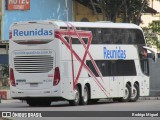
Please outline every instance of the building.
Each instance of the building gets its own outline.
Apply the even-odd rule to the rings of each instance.
[[[152,8],[158,12],[155,14],[147,13],[143,13],[141,18],[142,20],[141,28],[142,27],[146,27],[150,24],[148,23],[152,23],[152,21],[158,21],[159,20],[160,22],[160,1],[154,0],[149,0],[149,7]]]
[[[0,20],[1,24],[0,41],[0,64],[8,64],[8,57],[4,57],[4,56],[8,56],[8,52],[9,48],[8,49],[9,33],[10,25],[15,22],[23,21],[42,20],[52,19],[61,20],[72,20],[72,0],[30,0],[0,0]],[[66,1],[67,3],[68,9],[66,9]],[[68,15],[69,13],[69,17]]]
[[[92,0],[73,0],[73,12],[74,10],[73,15],[74,22],[75,21],[88,21],[92,22],[90,21],[95,21],[100,20],[98,21],[103,21],[103,16],[100,9],[94,11],[90,1]]]
[[[62,20],[72,20],[72,0],[29,0],[0,0],[0,19],[1,27],[0,36],[0,82],[6,77],[8,76],[8,70],[6,74],[5,72],[4,74],[4,69],[1,69],[2,68],[6,68],[8,69],[8,59],[9,44],[8,46],[9,38],[9,31],[11,24],[13,24],[15,22],[24,21],[43,20],[51,19]],[[66,1],[68,6],[66,10]]]
[[[74,12],[73,17],[75,21],[104,21],[106,16],[103,14],[101,13],[104,13],[100,6],[100,3],[99,5],[98,0],[73,0],[73,10]],[[144,9],[144,13],[142,13],[142,19],[143,23],[142,26],[144,26],[148,25],[148,23],[155,19],[155,20],[159,19],[160,15],[156,13],[160,12],[160,2],[156,0],[149,0],[149,6],[148,6]],[[120,17],[125,13],[122,13],[118,16],[117,14],[116,19],[115,21],[118,22],[123,22],[123,21]],[[124,6],[122,5],[122,7],[126,7]],[[153,15],[153,19],[152,17]]]

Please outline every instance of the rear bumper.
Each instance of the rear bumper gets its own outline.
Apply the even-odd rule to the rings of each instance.
[[[12,99],[25,100],[35,100],[40,101],[38,100],[43,100],[46,101],[44,100],[55,101],[63,101],[67,99],[60,97],[13,97]]]
[[[60,92],[61,93],[59,89],[59,91],[54,89],[49,89],[35,90],[21,90],[16,88],[12,88],[10,91],[12,99],[13,98],[22,98],[20,99],[31,97],[35,97],[33,98],[38,97],[42,97],[40,98],[45,97],[60,97],[61,96]]]

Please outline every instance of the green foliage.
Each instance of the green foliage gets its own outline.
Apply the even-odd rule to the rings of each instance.
[[[147,45],[151,47],[152,46],[156,46],[159,51],[160,49],[160,40],[158,40],[158,35],[160,35],[160,21],[152,21],[154,22],[150,23],[148,28],[143,28],[144,32],[144,34],[146,38]]]
[[[7,65],[1,65],[2,67],[2,73],[3,77],[9,77],[9,66]]]
[[[116,21],[116,17],[121,17],[123,23],[124,22],[139,24],[140,22],[141,13],[146,9],[149,1],[147,0],[100,0],[100,2],[99,3],[102,9],[104,15],[105,13],[107,20],[115,22]]]
[[[123,15],[124,19],[123,17],[123,22],[126,22],[138,24],[141,22],[141,18],[140,20],[141,14],[141,12],[144,12],[144,8],[145,10],[148,4],[148,2],[144,0],[125,0],[127,1],[125,5],[124,6],[122,13],[124,13]],[[144,7],[143,5],[144,3]],[[140,16],[139,15],[140,13]]]
[[[149,28],[155,33],[160,34],[160,20],[158,21],[153,21],[153,22],[149,24]]]
[[[8,90],[9,88],[9,78],[8,80],[9,74],[9,66],[7,65],[1,65],[1,72],[0,85],[0,89],[5,90],[5,89]]]
[[[119,13],[119,8],[120,10],[119,6],[120,7],[122,3],[122,0],[101,0],[101,2],[99,2],[101,7],[103,10],[106,17],[108,21],[112,21],[115,22],[116,17]]]
[[[106,16],[107,19],[105,20],[116,22],[116,18],[119,17],[122,19],[122,22],[133,23],[139,25],[141,21],[141,13],[142,13],[147,9],[149,2],[149,0],[99,0],[99,6],[101,7],[103,15]],[[146,41],[149,47],[150,46],[156,46],[160,51],[160,40],[159,42],[157,35],[159,34],[160,36],[160,22],[156,21],[151,23],[148,28],[144,28],[145,35],[146,37]],[[156,0],[159,1],[160,3],[160,0]]]

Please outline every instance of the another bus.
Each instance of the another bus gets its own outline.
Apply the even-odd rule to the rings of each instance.
[[[84,105],[97,102],[100,99],[113,99],[113,101],[117,101],[126,102],[130,101],[134,102],[141,96],[148,96],[150,84],[149,81],[149,68],[147,54],[147,49],[151,50],[146,45],[142,30],[139,26],[133,24],[123,23],[88,22],[74,22],[54,21],[32,21],[15,23],[10,27],[9,55],[10,73],[11,95],[12,99],[26,100],[29,106],[46,105],[50,105],[52,101],[67,100],[72,105]]]

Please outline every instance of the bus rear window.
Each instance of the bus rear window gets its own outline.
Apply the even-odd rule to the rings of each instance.
[[[16,42],[18,44],[46,44],[52,41],[53,40],[17,40],[13,41]]]

